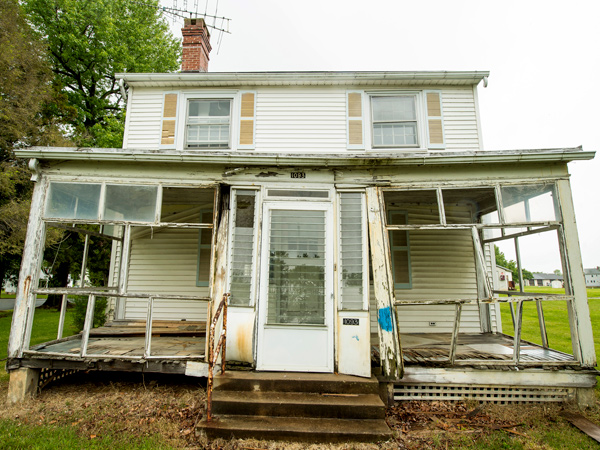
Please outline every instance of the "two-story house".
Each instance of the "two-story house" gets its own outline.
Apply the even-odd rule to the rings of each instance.
[[[488,72],[304,72],[206,73],[210,44],[202,19],[188,19],[184,31],[184,57],[182,73],[118,75],[128,99],[123,149],[31,147],[17,152],[20,158],[30,158],[35,187],[9,348],[9,367],[14,399],[26,394],[22,383],[34,383],[39,369],[141,370],[205,375],[205,340],[178,327],[169,338],[153,329],[175,323],[204,326],[212,317],[224,293],[228,294],[226,359],[245,364],[256,371],[337,373],[369,378],[377,372],[398,399],[476,398],[502,401],[561,400],[590,392],[595,383],[595,354],[567,165],[570,161],[592,159],[595,153],[576,148],[533,150],[483,151],[477,89],[487,82]],[[503,291],[494,285],[494,243],[544,233],[559,241],[566,296]],[[90,247],[96,238],[113,241],[108,287],[41,288],[38,277],[46,231],[55,226],[88,235]],[[90,300],[84,333],[58,340],[33,347],[29,345],[36,294],[84,295]],[[566,302],[573,343],[570,355],[553,349],[543,318],[543,305],[550,301]],[[141,335],[116,339],[109,326],[94,330],[92,309],[97,298],[108,298],[112,330],[120,323],[143,323]],[[523,304],[536,303],[542,334],[539,345],[520,340]],[[500,323],[500,304],[509,304],[515,324]]]

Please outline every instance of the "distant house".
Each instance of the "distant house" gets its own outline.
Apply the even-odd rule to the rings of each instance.
[[[502,266],[496,265],[496,283],[497,289],[502,291],[506,291],[510,289],[514,289],[514,284],[512,278],[512,271],[507,268]]]
[[[560,288],[564,287],[563,275],[544,273],[533,273],[533,279],[529,279],[529,286],[542,286],[547,287]]]
[[[595,267],[597,268],[584,269],[585,278],[586,286],[589,287],[600,287],[600,267]]]

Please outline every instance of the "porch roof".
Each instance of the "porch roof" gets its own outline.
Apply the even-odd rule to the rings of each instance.
[[[296,71],[292,72],[230,72],[156,73],[122,73],[116,74],[116,78],[124,81],[128,86],[147,87],[227,87],[252,86],[405,86],[425,85],[442,86],[466,86],[477,85],[482,79],[486,85],[489,71],[363,71],[359,72],[353,71]]]
[[[47,147],[35,146],[14,151],[18,158],[33,158],[41,160],[68,160],[153,162],[194,163],[241,166],[259,166],[270,165],[281,166],[330,167],[367,166],[371,167],[384,166],[442,165],[455,164],[480,164],[501,163],[505,164],[525,162],[568,162],[576,160],[589,160],[594,158],[595,151],[584,151],[581,146],[572,148],[510,150],[439,152],[408,152],[328,153],[266,153],[231,151],[200,151],[161,149],[56,147]]]

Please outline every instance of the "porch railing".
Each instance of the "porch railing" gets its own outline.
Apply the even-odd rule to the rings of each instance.
[[[227,319],[227,304],[230,293],[225,293],[221,301],[211,322],[208,339],[208,359],[207,357],[208,367],[207,394],[207,422],[212,421],[212,396],[214,371],[214,367],[218,360],[219,354],[222,351],[221,360],[221,373],[225,373],[226,367],[226,341]],[[215,333],[217,325],[222,311],[223,314],[221,332],[216,348],[214,347]]]
[[[93,325],[94,313],[96,298],[101,297],[147,299],[147,306],[146,323],[143,355],[110,355],[110,359],[135,360],[159,360],[163,359],[180,360],[196,360],[205,358],[205,354],[191,355],[164,355],[152,354],[152,326],[155,300],[176,300],[208,303],[210,298],[173,295],[164,295],[144,293],[117,293],[115,288],[95,288],[39,288],[31,291],[35,295],[62,295],[62,302],[58,327],[57,340],[62,340],[66,313],[67,299],[69,295],[87,296],[88,298],[84,327],[81,333],[81,346],[78,356],[82,358],[106,358],[107,354],[98,354],[88,353],[89,338]],[[47,356],[66,357],[74,357],[73,353],[59,352],[46,352],[42,353]],[[34,350],[29,350],[29,336],[25,341],[23,347],[23,354],[39,354]],[[30,334],[34,312],[30,311],[28,321],[28,337]]]
[[[541,363],[545,365],[564,365],[569,363],[565,361],[546,360],[533,362],[521,361],[520,347],[521,343],[523,307],[523,302],[537,302],[540,325],[540,331],[542,335],[542,347],[547,349],[548,345],[544,318],[540,303],[544,301],[572,301],[575,297],[568,295],[530,293],[519,292],[517,297],[515,291],[494,291],[495,294],[509,294],[513,297],[495,297],[488,299],[451,299],[416,301],[396,301],[394,305],[396,309],[403,306],[446,305],[455,305],[453,329],[452,330],[448,359],[444,361],[452,365],[468,365],[472,364],[485,365],[537,365]],[[472,359],[456,361],[456,356],[462,309],[464,305],[491,304],[494,303],[509,303],[513,317],[514,334],[513,339],[513,354],[511,360],[493,359]],[[574,355],[575,362],[579,363],[578,358]]]

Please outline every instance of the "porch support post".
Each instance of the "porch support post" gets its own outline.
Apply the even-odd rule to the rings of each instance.
[[[373,272],[373,280],[377,309],[378,329],[382,375],[388,379],[401,379],[403,372],[403,360],[395,310],[394,284],[391,269],[391,263],[390,250],[385,222],[385,207],[382,192],[376,187],[366,188],[367,207],[370,247]]]
[[[227,284],[227,261],[228,239],[229,209],[222,206],[220,213],[215,214],[216,218],[220,217],[217,231],[213,233],[213,252],[212,250],[213,267],[210,284],[211,288],[211,299],[208,305],[207,324],[207,337],[209,328],[215,313],[225,292]],[[209,339],[207,338],[205,355],[208,363],[208,355],[212,352],[209,352],[208,345]]]
[[[10,377],[7,400],[9,404],[14,404],[23,401],[28,397],[33,397],[37,394],[38,390],[39,375],[41,370],[32,368],[22,368],[17,369],[10,372]]]
[[[574,296],[574,300],[568,303],[569,320],[572,332],[573,349],[574,355],[579,356],[583,367],[595,367],[596,361],[594,343],[584,275],[581,254],[570,185],[569,180],[560,180],[556,182],[563,221],[563,232],[558,231],[564,260],[564,278],[566,282],[565,286],[571,286],[570,294]]]
[[[21,358],[27,334],[27,324],[33,322],[28,320],[29,316],[35,308],[36,296],[30,291],[38,286],[40,269],[45,240],[45,226],[42,219],[48,185],[48,179],[42,176],[34,185],[25,243],[22,260],[9,340],[8,349],[9,369],[11,358]]]

